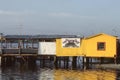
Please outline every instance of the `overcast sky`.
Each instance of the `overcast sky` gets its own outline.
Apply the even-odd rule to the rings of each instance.
[[[103,33],[114,34],[119,35],[120,31],[120,0],[0,0],[0,32],[4,33],[5,34],[70,34],[85,35],[98,33],[105,32]]]

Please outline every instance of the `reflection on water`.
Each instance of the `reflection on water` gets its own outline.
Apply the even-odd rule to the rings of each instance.
[[[55,70],[55,80],[115,80],[116,79],[116,75],[115,72],[111,71],[113,72],[109,71],[105,71],[97,70],[91,70],[79,71],[75,71],[69,70],[71,71],[61,70]]]
[[[12,66],[14,65],[10,66],[7,66],[0,68],[0,80],[116,80],[120,79],[120,71],[112,70],[93,70],[95,69],[87,70],[74,70],[58,69],[42,68],[39,67],[41,66],[36,64],[32,65],[22,64],[23,65],[17,64],[16,65]]]

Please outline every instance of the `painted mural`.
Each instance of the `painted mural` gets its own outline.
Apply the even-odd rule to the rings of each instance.
[[[65,48],[76,48],[80,47],[80,38],[62,38],[62,47]]]

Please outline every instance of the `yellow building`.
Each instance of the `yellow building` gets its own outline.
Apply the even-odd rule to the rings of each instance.
[[[114,36],[109,35],[102,33],[89,37],[83,39],[77,38],[66,38],[56,39],[56,56],[79,56],[94,57],[114,57],[116,54],[116,37]]]
[[[89,37],[85,38],[83,42],[84,44],[83,49],[83,53],[86,55],[84,56],[91,57],[114,57],[116,54],[116,37],[114,36],[109,35],[102,33],[100,34],[99,34]]]
[[[59,56],[79,56],[82,55],[80,56],[84,55],[82,53],[82,39],[78,38],[59,38],[61,39],[56,39],[56,55]]]

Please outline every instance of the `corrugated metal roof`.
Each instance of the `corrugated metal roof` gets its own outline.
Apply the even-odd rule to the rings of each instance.
[[[99,33],[99,34],[94,35],[84,38],[87,39],[88,39],[96,37],[101,35],[105,35],[117,38],[114,36],[103,33]]]
[[[9,38],[14,39],[12,38],[17,39],[21,38],[24,39],[30,39],[30,38],[34,39],[35,37],[35,39],[46,38],[78,38],[78,36],[76,35],[6,35],[5,38],[7,39],[11,39]],[[79,38],[80,38],[80,37],[79,36]]]

